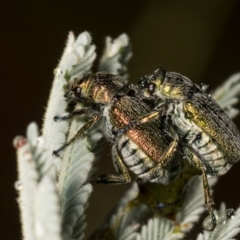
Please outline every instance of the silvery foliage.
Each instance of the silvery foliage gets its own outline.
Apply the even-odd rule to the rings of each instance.
[[[224,84],[220,86],[213,92],[212,96],[218,103],[226,112],[229,116],[230,118],[234,118],[235,117],[239,114],[239,110],[233,106],[239,102],[240,88],[239,80],[240,78],[240,73],[235,73],[227,79]]]
[[[76,239],[83,239],[86,225],[84,212],[87,206],[88,199],[92,191],[92,187],[87,181],[98,150],[97,146],[101,139],[102,135],[97,125],[82,138],[78,139],[65,150],[61,158],[52,157],[52,151],[62,145],[66,140],[71,138],[86,121],[84,117],[75,118],[71,121],[66,121],[55,123],[52,117],[64,113],[67,106],[64,96],[64,87],[69,80],[90,70],[96,57],[95,47],[91,42],[91,38],[88,32],[81,33],[77,38],[70,31],[63,55],[58,66],[54,71],[55,75],[45,116],[41,135],[39,136],[38,129],[35,123],[31,123],[27,129],[27,137],[15,137],[14,144],[17,150],[18,172],[18,181],[16,181],[15,186],[19,193],[18,200],[21,218],[23,239],[30,240],[38,240],[47,239],[51,240]],[[148,208],[142,204],[130,207],[129,203],[138,196],[138,187],[136,183],[129,189],[103,227],[108,226],[114,239],[136,239],[140,240],[151,239],[183,239],[185,235],[199,219],[200,215],[204,210],[203,192],[195,189],[202,189],[200,177],[196,177],[190,181],[185,200],[174,222],[156,215],[150,217]],[[127,35],[123,34],[113,41],[109,36],[106,40],[106,46],[99,65],[99,71],[105,71],[122,75],[127,80],[127,64],[132,54]],[[240,74],[235,74],[214,92],[213,96],[222,107],[226,110],[230,117],[238,115],[238,110],[232,107],[238,102],[238,95],[240,88]],[[223,236],[227,239],[234,237],[239,231],[240,210],[236,211],[234,217],[227,218],[224,204],[218,213],[218,225],[212,233],[204,232],[197,239],[217,239]],[[211,187],[217,180],[213,178],[209,180]],[[142,219],[148,219],[146,224],[142,224]],[[78,103],[77,108],[82,106]]]
[[[15,184],[15,188],[19,191],[18,203],[20,208],[23,239],[48,239],[58,240],[61,239],[61,219],[60,200],[56,185],[56,180],[51,173],[51,171],[48,171],[43,174],[40,170],[41,167],[38,160],[44,150],[43,147],[43,138],[38,136],[38,130],[35,123],[31,123],[28,127],[27,132],[27,138],[21,137],[15,137],[14,144],[17,150],[17,154],[19,179]]]
[[[74,34],[70,31],[65,50],[58,66],[54,71],[55,76],[52,87],[46,112],[41,136],[39,136],[37,127],[35,123],[30,124],[27,131],[27,138],[19,137],[15,139],[14,144],[17,149],[18,161],[19,179],[16,183],[16,187],[19,192],[19,204],[21,215],[22,230],[24,239],[82,239],[84,235],[83,231],[86,226],[84,211],[86,207],[89,196],[92,191],[92,186],[87,181],[95,156],[93,152],[97,151],[96,144],[102,139],[102,135],[98,128],[92,129],[89,134],[83,138],[79,139],[73,144],[68,147],[60,159],[52,156],[52,152],[63,144],[67,135],[69,140],[75,133],[85,122],[85,118],[78,118],[71,121],[65,121],[57,123],[53,120],[54,116],[64,113],[67,106],[64,96],[64,87],[68,81],[90,70],[96,57],[95,47],[91,42],[91,38],[88,32],[81,33],[75,40]],[[108,37],[107,44],[101,63],[105,70],[113,73],[120,74],[120,72],[125,75],[126,71],[126,66],[121,63],[126,64],[131,54],[127,37],[124,33],[111,43]],[[111,62],[108,58],[112,58]]]
[[[219,211],[215,211],[215,214],[217,218],[217,225],[213,232],[205,231],[203,233],[199,234],[197,240],[213,240],[218,239],[225,240],[234,239],[234,238],[240,231],[240,208],[235,212],[231,209],[226,209],[226,206],[223,202],[220,207]]]

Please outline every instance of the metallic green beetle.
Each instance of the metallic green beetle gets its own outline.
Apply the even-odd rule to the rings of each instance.
[[[209,230],[213,229],[216,224],[216,220],[213,211],[214,202],[210,194],[207,175],[220,175],[226,173],[234,163],[240,159],[240,133],[236,126],[223,110],[214,100],[209,93],[209,88],[204,85],[200,86],[194,83],[186,77],[174,72],[166,72],[163,68],[159,68],[151,75],[147,75],[139,81],[139,86],[142,92],[143,98],[152,99],[155,103],[155,107],[152,112],[136,120],[124,128],[118,130],[118,133],[124,133],[124,131],[132,127],[159,117],[162,119],[165,114],[165,122],[166,126],[171,126],[176,132],[180,140],[180,144],[183,148],[184,154],[192,164],[202,172],[205,201],[207,207],[210,213],[212,224]]]

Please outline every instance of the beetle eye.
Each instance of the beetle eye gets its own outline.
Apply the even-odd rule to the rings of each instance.
[[[73,89],[74,93],[79,96],[81,93],[81,88],[77,87]]]
[[[155,88],[157,86],[153,83],[150,83],[148,89],[149,94],[151,95],[155,92]]]
[[[146,76],[143,77],[142,76],[138,82],[138,85],[140,89],[148,88],[149,84],[148,81],[148,77]]]

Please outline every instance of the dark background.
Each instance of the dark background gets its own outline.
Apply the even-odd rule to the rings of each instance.
[[[176,0],[168,1],[132,1],[128,0],[114,1],[50,1],[38,0],[39,1],[12,1],[6,4],[2,1],[0,8],[1,46],[0,63],[1,95],[1,165],[0,182],[1,186],[0,209],[0,239],[21,239],[18,207],[16,201],[16,192],[13,186],[17,178],[15,151],[12,146],[12,141],[15,135],[25,135],[26,126],[34,120],[41,126],[49,92],[53,77],[53,70],[56,66],[61,56],[66,38],[70,30],[78,34],[86,30],[92,34],[94,44],[96,44],[98,56],[100,56],[104,45],[104,37],[108,35],[116,37],[125,31],[130,37],[134,54],[129,66],[130,80],[135,83],[143,75],[151,72],[159,66],[184,74],[197,83],[203,82],[211,85],[213,88],[217,86],[233,73],[240,71],[239,59],[240,53],[240,1],[226,0],[180,1]],[[102,222],[107,213],[118,200],[124,191],[126,186],[97,186],[91,198],[88,213],[88,235]],[[215,190],[214,198],[218,208],[221,201],[225,202],[229,208],[235,208],[239,206],[240,200],[239,184],[240,178],[240,163],[236,163],[226,175],[222,176]],[[101,168],[102,173],[112,171],[109,145],[106,145],[106,150],[97,165]],[[238,117],[235,121],[240,128],[240,122]]]

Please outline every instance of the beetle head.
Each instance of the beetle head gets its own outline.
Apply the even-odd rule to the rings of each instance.
[[[164,80],[166,75],[166,71],[165,69],[161,67],[154,71],[155,72],[151,75],[147,75],[143,77],[139,80],[138,85],[141,90],[142,91],[144,96],[149,97],[157,96],[159,95],[159,91],[158,91]]]
[[[93,74],[89,73],[82,75],[79,77],[75,78],[71,81],[69,83],[67,87],[67,90],[64,96],[68,101],[72,100],[79,101],[88,100],[88,88],[89,84],[92,80],[93,76]]]

